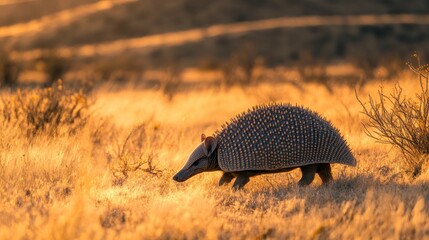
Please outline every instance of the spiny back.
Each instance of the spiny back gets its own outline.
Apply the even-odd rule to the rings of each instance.
[[[301,166],[318,163],[340,163],[355,166],[356,162],[347,144],[337,129],[329,122],[310,110],[288,104],[272,104],[257,106],[237,116],[215,133],[218,143],[218,159],[219,165],[223,171],[229,172],[251,170],[276,170],[284,168]]]

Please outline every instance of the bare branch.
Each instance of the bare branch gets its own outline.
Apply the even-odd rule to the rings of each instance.
[[[368,95],[368,103],[364,103],[358,96],[355,90],[356,97],[363,109],[362,113],[368,118],[368,122],[364,123],[364,132],[370,137],[381,143],[387,144],[391,144],[398,149],[403,155],[406,163],[415,169],[421,169],[422,161],[427,158],[421,156],[429,154],[429,98],[428,79],[429,70],[428,66],[417,66],[407,63],[408,67],[419,76],[420,92],[416,94],[414,98],[410,98],[403,95],[403,89],[399,84],[395,84],[393,91],[389,94],[385,94],[381,86],[375,99],[373,96]]]

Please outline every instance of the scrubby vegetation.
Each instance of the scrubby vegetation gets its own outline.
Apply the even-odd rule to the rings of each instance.
[[[154,165],[154,157],[153,150],[150,152],[144,152],[150,150],[144,145],[148,144],[148,145],[152,144],[148,138],[147,133],[148,130],[145,122],[134,127],[126,137],[122,144],[117,147],[110,155],[112,164],[111,165],[112,173],[115,178],[114,183],[120,185],[129,178],[129,175],[138,172],[148,173],[156,176],[163,172]]]
[[[408,65],[418,76],[418,82],[419,88],[416,88],[417,91],[413,97],[405,96],[403,89],[399,83],[395,84],[391,93],[386,93],[382,87],[378,92],[377,99],[369,95],[369,107],[360,101],[364,111],[363,112],[370,120],[364,124],[366,134],[380,142],[391,144],[401,151],[405,161],[411,169],[412,174],[416,176],[422,173],[422,168],[427,164],[429,151],[429,88],[428,65],[421,66],[419,62],[419,66],[415,67],[409,63]]]
[[[39,89],[19,89],[15,92],[10,93],[3,96],[0,108],[2,125],[3,128],[13,128],[17,131],[21,131],[27,138],[32,138],[41,133],[51,136],[55,136],[62,133],[74,134],[85,126],[89,117],[88,110],[91,104],[90,99],[81,91],[75,91],[63,86],[62,81],[60,80],[51,87]]]

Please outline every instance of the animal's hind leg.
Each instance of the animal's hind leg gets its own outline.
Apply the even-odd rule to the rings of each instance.
[[[249,181],[249,177],[250,177],[248,173],[246,172],[239,172],[238,174],[237,172],[237,177],[233,185],[233,189],[236,190],[242,189],[246,183],[247,184]]]
[[[308,165],[300,167],[302,173],[302,177],[298,183],[301,186],[306,186],[312,183],[313,179],[314,181],[315,174],[317,170],[317,165]]]
[[[331,167],[329,163],[321,163],[323,164],[318,164],[317,168],[317,172],[323,183],[323,184],[327,184],[329,182],[333,180],[332,174],[331,171]]]
[[[222,185],[230,183],[235,176],[231,173],[230,172],[227,172],[223,173],[223,174],[219,181],[219,186],[223,186]]]

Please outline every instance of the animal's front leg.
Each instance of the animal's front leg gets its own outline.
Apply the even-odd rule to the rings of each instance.
[[[219,186],[223,186],[222,185],[230,183],[235,176],[231,173],[230,172],[227,172],[223,173],[223,174],[219,181]]]
[[[244,171],[243,173],[239,173],[238,172],[237,177],[233,185],[233,189],[236,190],[242,189],[246,183],[247,184],[249,181],[249,176]]]

